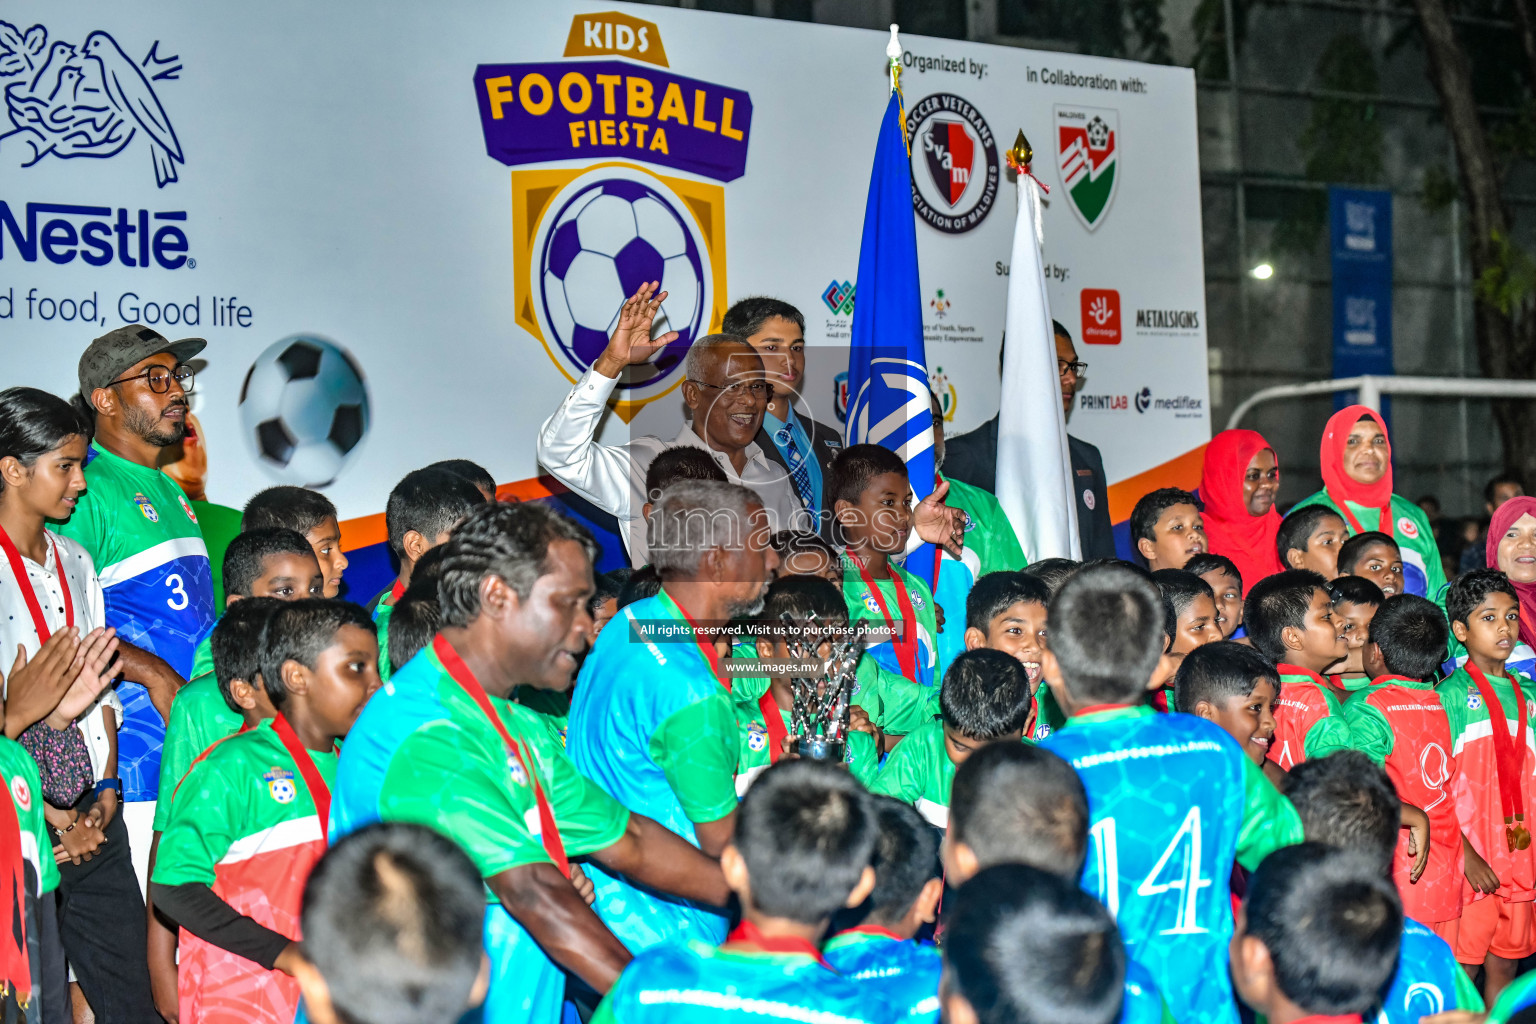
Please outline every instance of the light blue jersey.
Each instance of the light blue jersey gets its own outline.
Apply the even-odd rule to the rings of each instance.
[[[1227,968],[1229,942],[1233,927],[1229,882],[1234,860],[1252,869],[1272,850],[1303,839],[1299,816],[1225,731],[1207,721],[1183,714],[1160,714],[1142,706],[1116,708],[1076,716],[1041,743],[1074,765],[1087,791],[1091,822],[1082,887],[1105,904],[1119,925],[1128,956],[1148,970],[1176,1020],[1191,1022],[1236,1022],[1237,1016]]]
[[[1429,928],[1410,918],[1405,918],[1398,965],[1379,1010],[1366,1018],[1374,1024],[1417,1024],[1422,1017],[1458,1009],[1479,1013],[1485,1008],[1481,995],[1464,968],[1457,962],[1449,945]]]
[[[888,931],[855,929],[833,936],[825,945],[823,954],[832,967],[849,980],[866,985],[900,1014],[902,1020],[911,1024],[937,1024],[939,1017],[938,985],[942,971],[942,956],[934,946],[900,938]]]
[[[735,772],[739,741],[733,703],[694,640],[691,628],[673,600],[664,592],[627,606],[600,634],[582,668],[572,701],[566,736],[567,751],[579,770],[631,811],[648,816],[696,846],[695,822],[715,822],[736,810]],[[640,888],[592,863],[587,870],[596,890],[595,911],[633,953],[658,944],[697,940],[713,946],[725,937],[727,920],[716,910]]]

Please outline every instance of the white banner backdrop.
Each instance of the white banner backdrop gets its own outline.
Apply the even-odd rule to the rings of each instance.
[[[851,315],[863,203],[886,86],[883,33],[634,5],[502,2],[346,5],[0,1],[0,380],[73,393],[78,356],[92,337],[128,321],[209,339],[194,402],[208,456],[208,499],[235,506],[274,482],[320,484],[347,518],[375,514],[404,471],[444,457],[471,457],[507,483],[535,476],[535,429],[596,353],[625,286],[659,275],[673,294],[666,314],[688,340],[712,329],[731,300],[756,293],[781,297],[804,311],[811,354],[807,400],[814,416],[831,423]],[[1014,198],[1003,154],[1021,128],[1035,147],[1035,173],[1051,187],[1044,219],[1051,306],[1090,366],[1070,430],[1101,447],[1111,483],[1155,467],[1209,439],[1195,88],[1190,70],[904,35],[903,91],[909,118],[930,372],[946,401],[947,430],[967,431],[995,414]],[[678,430],[681,342],[635,378],[605,436]]]

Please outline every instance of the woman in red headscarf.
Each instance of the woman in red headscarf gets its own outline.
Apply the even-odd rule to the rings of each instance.
[[[1378,412],[1362,405],[1352,405],[1334,414],[1327,422],[1320,443],[1319,459],[1324,488],[1300,502],[1297,507],[1321,503],[1332,508],[1345,520],[1351,535],[1376,530],[1394,539],[1402,555],[1405,591],[1443,603],[1442,592],[1447,581],[1429,521],[1416,504],[1392,492],[1391,446],[1385,425]]]
[[[1536,596],[1536,497],[1522,496],[1507,500],[1493,513],[1486,544],[1487,564],[1503,572],[1517,591],[1520,610],[1519,641],[1507,662],[1508,667],[1529,675],[1536,670]]]
[[[1276,548],[1276,535],[1282,519],[1273,507],[1279,484],[1279,470],[1276,452],[1263,436],[1256,431],[1236,429],[1219,432],[1206,447],[1199,493],[1203,503],[1203,518],[1210,551],[1231,558],[1241,574],[1244,594],[1259,579],[1282,570]]]

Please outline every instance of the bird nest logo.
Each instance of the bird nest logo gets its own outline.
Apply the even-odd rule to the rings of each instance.
[[[39,23],[24,31],[0,20],[0,78],[11,129],[0,134],[0,159],[27,168],[51,155],[61,158],[112,158],[125,150],[141,132],[147,142],[157,186],[162,187],[179,179],[177,164],[185,163],[182,148],[155,88],[156,84],[177,79],[183,67],[178,56],[160,57],[157,40],[140,62],[131,58],[113,36],[103,31],[91,32],[79,46],[60,39],[49,42],[47,29]]]
[[[628,368],[621,379],[618,412],[627,419],[648,402],[665,394],[681,382],[681,365],[689,346],[721,318],[713,303],[724,293],[718,244],[723,238],[723,200],[717,187],[653,175],[637,167],[613,164],[567,173],[554,189],[526,181],[563,173],[532,171],[514,173],[515,208],[529,217],[517,234],[529,243],[517,253],[518,322],[540,338],[562,372],[573,381],[586,372],[604,349],[625,299],[646,282],[657,281],[666,295],[653,326],[653,337],[675,330],[680,336],[642,364]],[[542,203],[539,210],[528,209],[528,199]]]

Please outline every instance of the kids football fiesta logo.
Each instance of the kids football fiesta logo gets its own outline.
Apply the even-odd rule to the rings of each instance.
[[[677,330],[679,338],[621,376],[614,410],[627,422],[645,405],[680,385],[683,359],[690,345],[720,323],[725,295],[725,193],[721,185],[658,173],[656,166],[679,169],[724,183],[744,174],[753,106],[747,92],[671,73],[657,25],[612,12],[575,17],[564,57],[604,54],[624,59],[479,66],[473,78],[488,155],[512,168],[514,308],[518,325],[539,339],[561,372],[573,383],[586,373],[604,349],[624,301],[644,283],[656,280],[667,294],[653,326],[653,336]],[[520,169],[527,165],[584,158],[585,166]]]
[[[1071,209],[1090,232],[1096,229],[1108,213],[1116,191],[1119,141],[1118,112],[1114,109],[1057,105],[1054,109],[1054,119],[1058,165]]]

